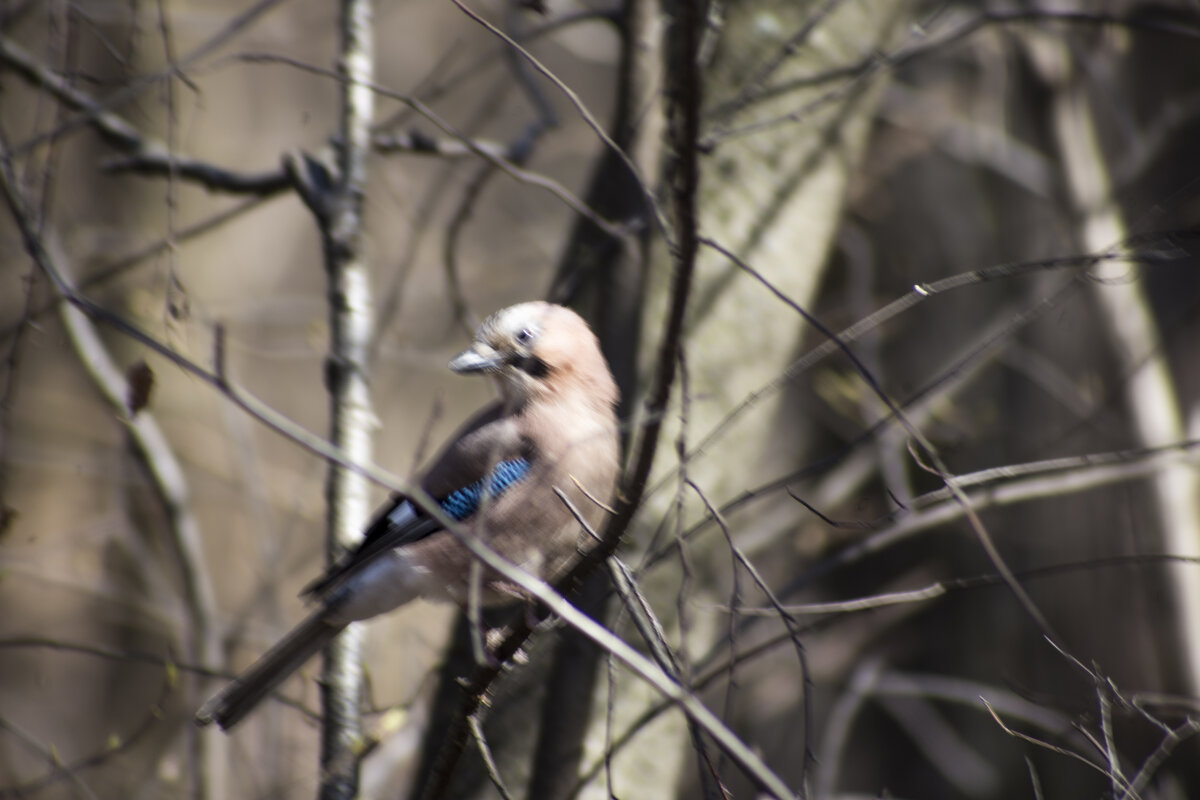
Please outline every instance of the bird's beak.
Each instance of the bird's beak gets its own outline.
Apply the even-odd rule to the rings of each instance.
[[[482,372],[492,372],[498,370],[502,363],[499,353],[487,345],[477,341],[472,346],[455,357],[449,364],[449,369],[458,374],[468,374]]]

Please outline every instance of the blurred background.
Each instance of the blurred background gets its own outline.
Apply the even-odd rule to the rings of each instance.
[[[674,679],[696,695],[799,796],[823,798],[1183,798],[1200,796],[1200,502],[1195,443],[1200,437],[1200,289],[1195,236],[1200,215],[1200,6],[1192,0],[1073,2],[754,0],[703,5],[701,138],[693,150],[678,144],[680,5],[639,0],[470,3],[506,40],[451,2],[373,3],[375,110],[363,226],[374,299],[371,377],[376,464],[407,476],[491,391],[444,368],[482,316],[510,303],[543,296],[578,307],[594,324],[622,388],[625,431],[636,447],[679,269],[679,166],[699,157],[698,252],[670,400],[647,494],[617,553],[662,629]],[[323,567],[326,463],[127,330],[132,326],[317,435],[327,434],[328,295],[319,228],[283,165],[286,156],[330,159],[339,139],[339,4],[298,0],[117,1],[0,1],[0,127],[6,203],[0,230],[0,797],[306,797],[318,792],[319,704],[316,661],[233,734],[193,729],[194,708],[305,613],[296,592]],[[455,763],[448,797],[754,797],[763,789],[644,681],[558,626],[527,643],[527,659],[492,685],[480,735],[496,762],[490,779],[475,743]],[[423,797],[473,665],[455,609],[416,603],[368,626],[361,797]],[[652,649],[600,577],[586,587],[586,607],[635,648]],[[94,306],[75,311],[46,274],[50,260]]]

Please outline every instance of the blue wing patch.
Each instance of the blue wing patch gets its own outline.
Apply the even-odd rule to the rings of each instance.
[[[490,475],[452,493],[440,502],[441,508],[456,521],[463,521],[475,513],[485,498],[495,499],[500,496],[508,489],[525,478],[531,467],[530,463],[523,458],[498,462]]]

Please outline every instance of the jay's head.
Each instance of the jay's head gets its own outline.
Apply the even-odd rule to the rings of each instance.
[[[617,401],[617,390],[596,338],[584,320],[571,309],[545,302],[535,301],[511,306],[494,313],[481,324],[470,347],[450,361],[450,369],[459,374],[484,373],[494,377],[506,402],[516,406],[535,400],[547,401],[579,392],[590,401],[609,408]]]

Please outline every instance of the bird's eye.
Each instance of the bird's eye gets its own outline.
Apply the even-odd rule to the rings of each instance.
[[[518,343],[524,345],[528,345],[534,338],[534,332],[528,328],[524,328],[518,332],[515,338]]]

